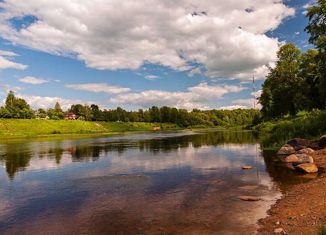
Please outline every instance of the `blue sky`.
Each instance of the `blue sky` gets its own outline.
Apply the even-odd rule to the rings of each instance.
[[[98,104],[103,108],[114,108],[119,106],[129,110],[165,105],[188,109],[197,108],[205,109],[218,108],[252,107],[253,99],[251,78],[254,74],[256,78],[256,90],[259,91],[267,70],[265,65],[272,65],[275,60],[275,54],[281,42],[293,42],[303,51],[312,46],[307,43],[308,36],[304,31],[307,21],[304,15],[307,6],[314,3],[309,0],[276,1],[272,0],[246,0],[240,3],[234,0],[220,1],[218,7],[215,1],[180,0],[172,2],[168,1],[163,3],[157,0],[124,1],[106,1],[94,0],[99,4],[93,4],[88,0],[77,1],[71,0],[62,0],[46,3],[40,0],[26,1],[6,0],[0,2],[0,101],[4,100],[8,91],[13,90],[19,96],[26,99],[32,107],[50,108],[58,101],[66,109],[73,103]]]

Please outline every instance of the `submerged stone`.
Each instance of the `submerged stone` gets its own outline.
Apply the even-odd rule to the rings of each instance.
[[[318,169],[316,165],[312,163],[302,163],[304,164],[297,165],[296,168],[298,170],[305,173],[314,173],[318,172]]]
[[[244,195],[246,196],[239,196],[239,199],[243,201],[259,201],[262,199],[260,197],[252,196],[248,196]]]

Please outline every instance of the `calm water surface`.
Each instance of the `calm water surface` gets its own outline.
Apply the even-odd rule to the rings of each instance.
[[[261,154],[258,142],[250,132],[211,132],[207,133],[178,132],[174,133],[159,133],[60,141],[36,141],[0,144],[0,234],[252,234],[255,230],[257,220],[265,216],[266,211],[289,185],[306,180],[295,175],[290,171],[275,164],[267,153]],[[237,199],[241,195],[249,195],[260,196],[264,200],[257,202],[244,202]],[[254,169],[245,171],[240,168],[244,165],[251,165]]]

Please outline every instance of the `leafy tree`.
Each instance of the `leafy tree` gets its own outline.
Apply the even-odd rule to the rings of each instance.
[[[57,101],[54,108],[54,110],[57,112],[63,112],[59,103]]]
[[[317,59],[318,59],[319,83],[320,83],[319,88],[320,99],[324,109],[326,106],[326,0],[317,0],[316,4],[308,8],[307,14],[308,20],[309,18],[309,23],[305,29],[310,35],[309,42],[315,45],[319,52]]]
[[[33,111],[24,99],[19,98],[15,97],[14,92],[12,91],[10,91],[7,96],[6,99],[5,105],[5,109],[2,110],[2,115],[5,115],[2,117],[11,118],[18,118],[22,119],[24,118],[29,119],[34,117],[34,113]]]
[[[260,98],[260,102],[263,107],[262,111],[265,116],[281,116],[289,113],[293,115],[299,110],[303,108],[303,104],[305,100],[304,95],[302,91],[304,83],[304,79],[298,76],[299,72],[300,60],[301,51],[292,44],[286,44],[280,48],[277,55],[278,59],[277,63],[275,68],[271,68],[266,80],[263,85],[262,94]]]

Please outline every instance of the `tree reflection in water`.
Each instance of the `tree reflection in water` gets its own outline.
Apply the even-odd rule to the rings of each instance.
[[[154,155],[160,153],[167,153],[182,148],[186,148],[190,146],[197,148],[204,146],[215,146],[230,143],[240,144],[249,143],[255,143],[258,141],[251,132],[223,131],[218,132],[198,133],[186,133],[176,136],[172,133],[164,135],[154,134],[144,135],[145,138],[138,139],[131,135],[130,138],[103,138],[68,141],[38,142],[30,142],[17,144],[13,143],[5,144],[1,146],[0,155],[0,161],[5,167],[9,178],[14,180],[15,174],[19,171],[24,171],[32,158],[43,158],[54,159],[59,166],[63,154],[65,153],[70,155],[73,162],[97,161],[103,152],[103,157],[109,153],[115,153],[122,154],[130,148],[136,148],[140,151],[150,152]]]

